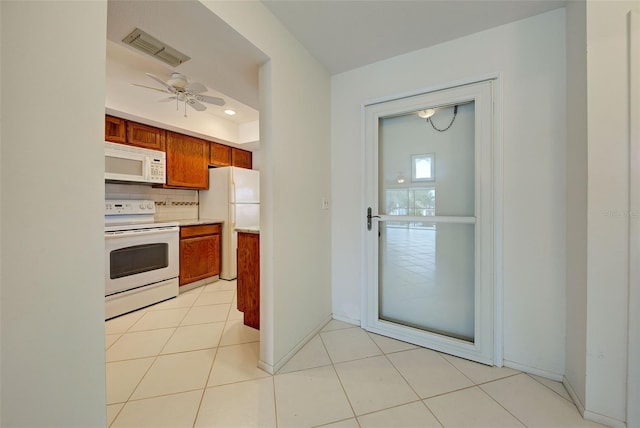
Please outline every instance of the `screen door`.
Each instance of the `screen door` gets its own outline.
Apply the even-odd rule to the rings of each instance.
[[[492,124],[492,82],[475,84],[372,105],[365,107],[367,163],[367,204],[365,217],[368,255],[367,260],[366,321],[362,324],[370,331],[488,364],[493,364],[493,343]]]

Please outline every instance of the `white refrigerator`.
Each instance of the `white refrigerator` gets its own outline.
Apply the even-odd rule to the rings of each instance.
[[[260,210],[259,171],[233,167],[209,168],[209,190],[199,191],[199,217],[209,219],[219,219],[224,221],[222,228],[222,261],[220,278],[227,280],[235,279],[237,275],[237,235],[236,228],[259,228]]]

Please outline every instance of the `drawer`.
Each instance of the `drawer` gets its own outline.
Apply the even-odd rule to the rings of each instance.
[[[221,224],[205,224],[207,225],[184,226],[180,228],[180,238],[187,238],[206,235],[221,234]]]

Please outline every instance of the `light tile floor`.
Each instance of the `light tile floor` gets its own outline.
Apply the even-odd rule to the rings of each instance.
[[[106,322],[107,415],[109,427],[331,427],[335,428],[468,427],[565,427],[600,426],[582,419],[562,384],[506,368],[489,367],[366,332],[354,325],[332,320],[273,377],[258,368],[259,332],[242,324],[242,314],[235,309],[235,282],[220,281],[180,295],[174,299]]]

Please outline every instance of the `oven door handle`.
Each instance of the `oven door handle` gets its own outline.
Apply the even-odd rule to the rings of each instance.
[[[168,232],[176,232],[180,229],[174,225],[170,227],[159,228],[153,229],[148,229],[132,231],[132,230],[123,231],[105,232],[105,239],[116,239],[128,237],[147,236],[151,235],[164,234]]]

